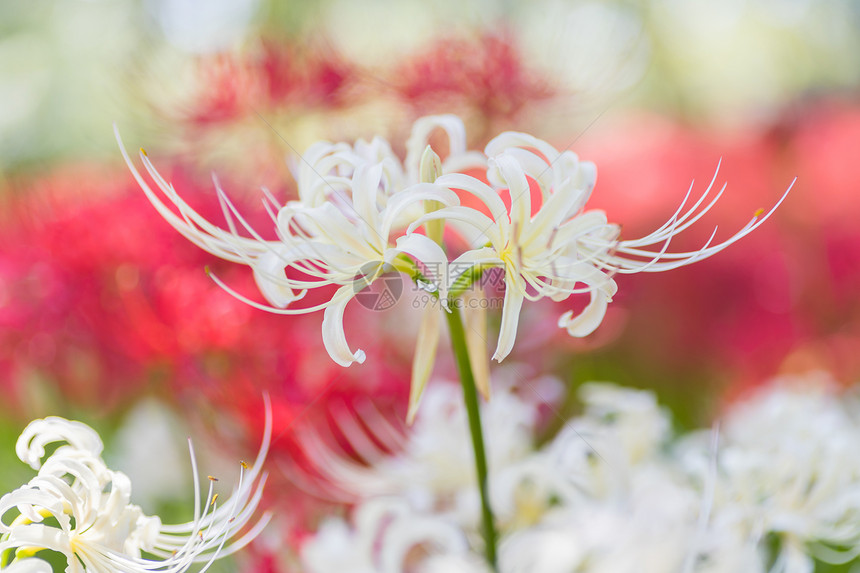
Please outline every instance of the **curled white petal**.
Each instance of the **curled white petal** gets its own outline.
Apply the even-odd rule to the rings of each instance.
[[[58,437],[69,437],[68,443],[54,450],[40,467],[38,475],[25,485],[0,497],[0,555],[23,548],[28,552],[46,549],[65,554],[69,571],[101,573],[157,571],[179,573],[186,571],[195,563],[204,563],[204,570],[217,558],[238,549],[259,533],[268,520],[265,516],[238,539],[233,538],[246,528],[258,505],[266,478],[260,474],[260,467],[268,450],[271,431],[271,406],[267,403],[264,440],[253,468],[246,473],[242,468],[234,494],[219,508],[211,479],[205,504],[201,506],[199,488],[195,486],[195,516],[193,521],[179,526],[164,526],[158,516],[146,516],[139,507],[131,503],[131,483],[125,474],[108,469],[99,455],[101,442],[91,438],[98,435],[82,423],[56,418],[33,422],[21,437],[27,443],[45,444],[58,441]],[[42,565],[25,559],[5,570],[22,571],[41,571]],[[87,447],[77,447],[81,435],[88,436]],[[197,468],[192,449],[192,467],[196,482]],[[161,559],[144,558],[144,551]]]
[[[363,363],[366,357],[365,352],[359,349],[354,352],[349,348],[344,331],[343,319],[346,306],[355,295],[354,286],[344,286],[339,289],[332,299],[332,304],[326,307],[322,325],[322,336],[325,347],[330,357],[338,364],[342,366],[350,366],[353,362]]]
[[[509,354],[513,347],[515,341],[519,319],[520,312],[524,299],[519,286],[515,284],[514,280],[510,280],[506,279],[506,287],[503,306],[502,319],[497,346],[494,354],[493,359],[500,362]]]
[[[79,422],[73,422],[57,417],[48,417],[31,422],[21,434],[16,443],[16,454],[20,460],[36,470],[40,469],[45,453],[45,446],[52,443],[61,442],[66,442],[68,447],[79,450],[92,456],[99,456],[103,450],[103,444],[97,433],[88,426]]]

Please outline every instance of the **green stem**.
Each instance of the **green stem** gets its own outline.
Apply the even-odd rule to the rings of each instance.
[[[496,540],[496,533],[492,511],[489,502],[487,465],[477,393],[469,358],[463,323],[458,309],[452,305],[451,311],[446,313],[449,327],[452,346],[463,390],[475,458],[478,484],[481,500],[482,518],[486,558],[493,571],[497,571]]]

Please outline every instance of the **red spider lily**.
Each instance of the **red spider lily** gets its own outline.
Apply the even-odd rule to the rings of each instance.
[[[317,108],[330,109],[348,105],[350,89],[356,80],[356,72],[353,65],[332,50],[324,48],[304,48],[295,43],[280,43],[266,41],[242,54],[224,53],[200,60],[199,68],[201,79],[197,96],[187,117],[193,125],[201,126],[218,124],[272,111],[288,111],[293,108],[297,112]]]
[[[460,107],[465,107],[488,121],[511,118],[524,107],[554,95],[550,85],[527,67],[509,34],[485,32],[475,37],[444,37],[436,41],[425,50],[401,62],[394,71],[391,82],[397,95],[419,115]]]

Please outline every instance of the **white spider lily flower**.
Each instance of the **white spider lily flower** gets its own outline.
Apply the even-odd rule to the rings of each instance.
[[[812,571],[815,560],[837,565],[856,559],[860,553],[860,402],[855,395],[840,395],[834,382],[826,377],[811,375],[805,377],[782,379],[731,408],[722,421],[714,515],[736,527],[756,543],[763,543],[766,539],[777,540],[773,573]],[[692,474],[704,472],[703,436],[695,436],[686,443],[687,454],[683,459]]]
[[[29,564],[29,556],[43,549],[63,554],[67,560],[67,571],[71,573],[101,573],[159,571],[177,573],[188,570],[194,563],[203,563],[204,571],[218,558],[238,550],[254,538],[268,522],[268,514],[251,527],[247,527],[259,503],[266,477],[259,472],[269,446],[271,430],[271,408],[267,405],[265,436],[252,468],[242,462],[238,482],[229,498],[220,503],[214,490],[217,479],[210,477],[207,497],[202,501],[193,447],[189,441],[194,482],[194,519],[186,524],[164,525],[158,516],[146,516],[140,507],[131,503],[131,482],[123,473],[109,469],[100,456],[103,446],[97,433],[84,424],[54,417],[33,421],[23,432],[15,446],[19,458],[39,472],[30,482],[0,498],[0,564],[13,558],[14,571],[39,571],[40,564]],[[45,444],[65,443],[45,458]]]
[[[215,277],[215,281],[231,294],[257,308],[280,314],[304,314],[324,309],[323,342],[331,358],[342,366],[364,361],[364,351],[349,349],[343,327],[343,316],[346,306],[355,295],[386,272],[394,269],[408,271],[398,259],[401,254],[413,256],[429,269],[435,269],[448,262],[439,245],[422,236],[397,236],[394,225],[399,215],[413,204],[431,200],[447,205],[458,204],[457,195],[447,189],[429,184],[414,185],[391,196],[385,207],[380,207],[377,198],[379,187],[387,187],[384,164],[359,165],[349,179],[350,197],[336,193],[340,181],[328,178],[338,199],[310,207],[299,201],[293,201],[282,207],[276,217],[276,228],[281,240],[268,241],[261,238],[246,222],[218,187],[218,195],[224,209],[229,229],[223,229],[211,224],[190,207],[160,175],[142,150],[140,157],[148,172],[165,196],[178,210],[178,215],[150,188],[123,149],[123,155],[137,181],[161,215],[182,234],[200,247],[221,258],[250,266],[262,293],[271,305],[257,303],[235,292]],[[297,308],[289,306],[304,296],[309,289],[329,287],[334,285],[339,287],[329,300],[311,307]],[[285,268],[303,272],[308,278],[290,279],[285,274]],[[237,220],[253,238],[241,236],[236,226]]]
[[[438,178],[435,183],[472,194],[483,204],[489,216],[473,208],[454,206],[429,213],[411,225],[409,231],[436,218],[468,225],[473,228],[472,248],[450,264],[465,273],[471,266],[504,268],[505,291],[499,339],[493,358],[500,362],[508,355],[514,344],[521,306],[525,300],[537,300],[548,296],[558,302],[578,293],[589,293],[591,302],[576,316],[571,310],[559,317],[559,325],[573,336],[586,336],[598,327],[617,288],[612,276],[618,273],[657,272],[677,268],[708,257],[724,249],[761,225],[784,199],[788,191],[768,213],[758,212],[746,226],[723,242],[712,244],[713,237],[699,250],[687,252],[668,252],[671,239],[700,219],[719,199],[725,186],[706,205],[714,180],[691,208],[684,211],[692,186],[678,210],[664,225],[645,237],[633,240],[619,240],[620,226],[609,223],[603,210],[584,210],[596,180],[596,169],[593,163],[579,160],[576,154],[568,150],[560,152],[551,145],[528,134],[507,131],[490,141],[484,151],[488,157],[487,183],[463,174],[452,174]],[[500,195],[501,191],[509,193],[511,200],[509,208]],[[541,204],[533,204],[533,187],[536,197]]]
[[[131,173],[160,214],[186,238],[220,258],[250,266],[261,292],[269,304],[259,304],[237,293],[213,276],[217,283],[234,296],[258,308],[280,314],[302,314],[324,309],[323,342],[333,361],[343,366],[365,361],[364,351],[349,349],[342,324],[345,307],[355,295],[385,273],[395,270],[413,275],[419,270],[443,299],[447,296],[447,259],[440,245],[418,235],[404,236],[404,227],[422,213],[425,202],[443,206],[459,205],[458,197],[451,190],[406,176],[417,172],[420,158],[413,150],[425,147],[432,132],[439,127],[448,134],[450,151],[442,169],[483,164],[483,155],[465,151],[465,129],[455,116],[432,116],[416,122],[405,165],[394,156],[388,143],[380,138],[351,145],[322,142],[310,147],[297,173],[299,199],[280,207],[268,192],[264,202],[273,222],[279,240],[265,240],[244,220],[215,180],[215,185],[227,223],[226,229],[215,226],[190,207],[155,168],[143,150],[139,158],[162,195],[157,194],[134,166],[115,129],[117,139]],[[311,289],[333,286],[339,287],[328,300],[311,307],[293,306]]]

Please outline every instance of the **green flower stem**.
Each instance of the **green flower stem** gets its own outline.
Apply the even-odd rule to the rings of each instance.
[[[463,390],[475,458],[478,484],[481,500],[482,519],[485,543],[485,555],[493,571],[497,571],[496,533],[493,514],[489,502],[487,465],[477,393],[469,357],[463,324],[460,314],[460,310],[452,305],[451,311],[445,313],[448,321],[452,346]]]

